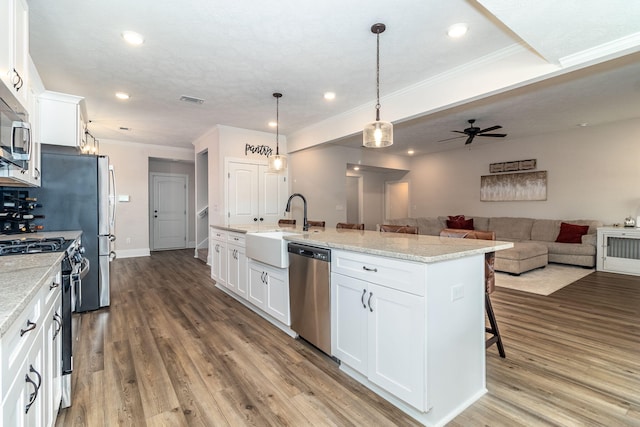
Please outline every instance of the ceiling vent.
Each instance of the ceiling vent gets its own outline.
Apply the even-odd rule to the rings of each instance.
[[[204,99],[196,98],[197,97],[185,96],[184,95],[180,97],[180,101],[182,101],[197,104],[202,104],[204,103]]]

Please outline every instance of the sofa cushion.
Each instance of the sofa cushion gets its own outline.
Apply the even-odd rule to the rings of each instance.
[[[440,231],[446,227],[446,222],[440,218],[442,217],[417,217],[417,225],[420,234],[427,235],[431,235],[435,236],[439,235]]]
[[[547,255],[548,251],[547,246],[544,244],[532,242],[515,242],[513,248],[497,251],[496,256],[499,258],[513,260],[521,260],[535,257],[543,255]]]
[[[503,217],[491,217],[489,220],[489,225],[488,229],[495,232],[497,240],[509,239],[520,240],[530,240],[532,227],[534,219],[530,218]]]
[[[385,220],[385,224],[396,225],[401,225],[414,227],[418,225],[417,223],[417,219],[416,218],[412,218],[406,217],[408,218],[389,219]]]
[[[489,231],[489,218],[487,217],[483,217],[473,216],[472,218],[474,222],[474,229],[476,230]]]
[[[589,227],[588,225],[580,225],[562,222],[560,227],[560,231],[555,241],[562,243],[575,243],[579,244],[582,243],[582,236],[588,233]]]
[[[539,242],[544,244],[547,246],[549,254],[555,254],[578,255],[583,255],[596,256],[596,245],[586,244],[560,243],[558,242]]]

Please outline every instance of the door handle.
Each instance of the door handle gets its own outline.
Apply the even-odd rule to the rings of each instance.
[[[363,308],[367,309],[366,308],[366,305],[364,301],[364,297],[366,293],[366,289],[363,289],[363,292],[361,298],[361,302],[363,306]]]
[[[374,293],[370,292],[368,300],[368,303],[367,303],[369,307],[371,313],[372,311],[373,313],[373,308],[371,306],[371,299],[373,295],[373,294]]]

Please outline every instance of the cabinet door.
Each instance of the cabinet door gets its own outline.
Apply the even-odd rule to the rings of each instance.
[[[227,253],[227,263],[228,267],[227,274],[227,287],[233,290],[237,294],[246,299],[247,297],[247,260],[244,248],[238,245],[228,244]]]
[[[331,280],[332,354],[350,367],[366,375],[367,371],[367,326],[368,314],[366,303],[368,284],[364,281],[340,274],[332,273]]]
[[[58,290],[57,296],[51,308],[45,318],[44,329],[44,335],[45,367],[42,378],[46,379],[46,387],[42,387],[41,391],[42,397],[46,401],[46,406],[44,409],[45,425],[48,426],[55,424],[55,419],[61,400],[61,395],[62,379],[61,374],[62,368],[61,364],[62,360],[61,341],[62,336],[61,307],[61,296]]]
[[[229,224],[247,224],[259,221],[258,196],[258,166],[254,164],[250,164],[233,162],[228,162],[228,220]]]
[[[267,223],[276,223],[283,216],[286,203],[286,199],[288,192],[288,186],[286,180],[286,175],[269,171],[268,165],[259,165],[259,172],[258,195],[259,211],[260,217]]]
[[[266,273],[260,263],[249,261],[248,264],[248,300],[255,306],[264,310],[266,305],[267,285]]]
[[[267,296],[265,310],[271,315],[279,321],[290,326],[290,305],[289,298],[288,271],[285,269],[265,268],[267,283]]]
[[[368,317],[368,377],[371,381],[420,410],[424,410],[425,392],[425,318],[424,297],[399,291],[370,283],[366,298]]]
[[[221,285],[226,286],[227,278],[227,254],[226,243],[214,240],[212,244],[212,254],[211,275],[214,280]]]
[[[26,106],[28,102],[29,68],[29,20],[28,5],[26,0],[15,0],[14,30],[14,58],[13,67],[20,81],[16,87],[15,85],[16,96],[23,106]]]

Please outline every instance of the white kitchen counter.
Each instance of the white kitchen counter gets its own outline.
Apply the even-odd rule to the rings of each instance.
[[[47,253],[16,255],[6,255],[0,257],[0,308],[0,338],[4,335],[17,316],[24,310],[25,306],[55,270],[60,268],[60,264],[64,256],[64,252],[51,252]],[[62,232],[48,232],[8,235],[0,235],[0,240],[28,238],[62,237],[67,240],[75,239],[82,235],[82,231],[64,231]]]

